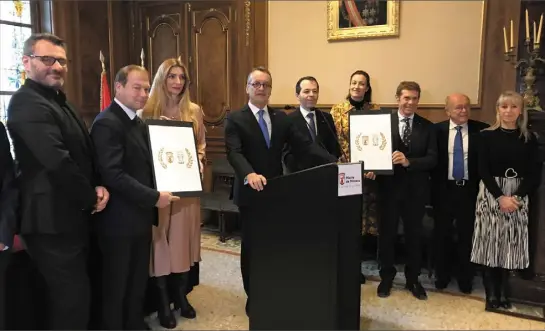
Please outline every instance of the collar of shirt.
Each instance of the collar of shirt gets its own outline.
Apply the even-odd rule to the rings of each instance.
[[[455,128],[459,125],[455,123],[451,120],[448,122],[450,123],[449,125],[449,129],[451,130],[455,130]],[[462,131],[463,131],[467,130],[468,126],[468,123],[467,122],[460,126],[462,126]]]
[[[313,113],[315,118],[316,115],[314,110],[310,111],[306,109],[301,106],[300,107],[299,106],[300,110],[300,111],[304,118],[307,119],[307,117],[309,113]]]
[[[258,116],[258,114],[257,114],[261,109],[257,107],[250,102],[248,102],[248,105],[251,110],[255,116]],[[266,105],[263,109],[266,112],[264,113],[268,113],[268,108]]]
[[[114,98],[114,100],[125,112],[130,119],[133,120],[136,116],[137,115],[135,111],[132,110],[123,104],[116,98]]]
[[[414,117],[414,113],[407,117],[403,115],[398,111],[399,122],[402,123],[405,118],[409,118],[409,122],[413,122],[412,121]]]

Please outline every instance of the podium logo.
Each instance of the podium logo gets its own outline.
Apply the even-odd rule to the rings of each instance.
[[[345,183],[345,173],[339,173],[339,181],[340,185],[344,185]]]

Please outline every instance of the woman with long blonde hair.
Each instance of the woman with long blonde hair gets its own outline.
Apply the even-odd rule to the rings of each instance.
[[[507,309],[511,308],[508,280],[510,270],[518,270],[528,268],[529,262],[528,217],[529,197],[537,186],[540,169],[537,141],[527,128],[528,116],[522,96],[516,92],[506,91],[499,96],[496,105],[496,123],[482,132],[479,143],[478,169],[481,182],[476,204],[476,212],[471,257],[471,262],[483,265],[483,279],[486,297],[486,310],[502,307]]]
[[[189,271],[192,266],[200,261],[200,238],[201,208],[199,198],[187,197],[172,203],[170,207],[159,209],[159,226],[154,226],[150,270],[150,275],[154,277],[159,293],[159,299],[158,314],[160,323],[163,327],[171,329],[176,327],[176,320],[173,313],[170,309],[170,300],[166,277],[172,274],[176,280],[177,287],[176,296],[173,301],[180,310],[180,316],[187,318],[196,318],[196,312],[188,301],[186,296],[189,285]],[[164,61],[158,69],[153,81],[149,99],[144,108],[141,116],[145,118],[184,121],[192,122],[197,142],[197,149],[201,172],[205,158],[205,149],[206,145],[202,111],[199,106],[191,102],[189,92],[189,77],[187,67],[178,59],[171,58]]]

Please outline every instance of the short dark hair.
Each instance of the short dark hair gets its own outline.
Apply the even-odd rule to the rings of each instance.
[[[401,95],[403,90],[412,91],[414,91],[418,93],[418,98],[420,98],[421,93],[421,89],[419,84],[417,82],[413,81],[402,81],[398,86],[396,90],[396,97],[402,96]]]
[[[138,65],[127,65],[119,70],[116,75],[115,77],[114,84],[116,83],[120,83],[123,87],[126,85],[128,79],[128,75],[133,71],[138,71],[148,73],[148,72],[145,68]]]
[[[315,77],[311,76],[304,76],[298,80],[296,84],[295,89],[297,95],[300,94],[301,90],[301,86],[302,81],[307,80],[316,83],[318,89],[319,91],[319,84]]]
[[[25,40],[23,50],[23,54],[28,56],[33,54],[35,45],[39,41],[44,40],[49,42],[66,50],[66,45],[63,39],[55,35],[48,33],[35,33]]]
[[[247,84],[249,84],[251,80],[252,76],[252,73],[256,71],[262,72],[268,74],[270,78],[270,82],[272,86],[272,76],[270,72],[266,67],[262,66],[258,66],[253,68],[248,75],[247,80]]]

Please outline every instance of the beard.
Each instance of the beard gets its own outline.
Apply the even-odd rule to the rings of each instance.
[[[40,68],[32,63],[31,68],[33,74],[31,78],[37,82],[43,85],[57,90],[62,88],[64,84],[64,72],[52,68],[50,67]]]

